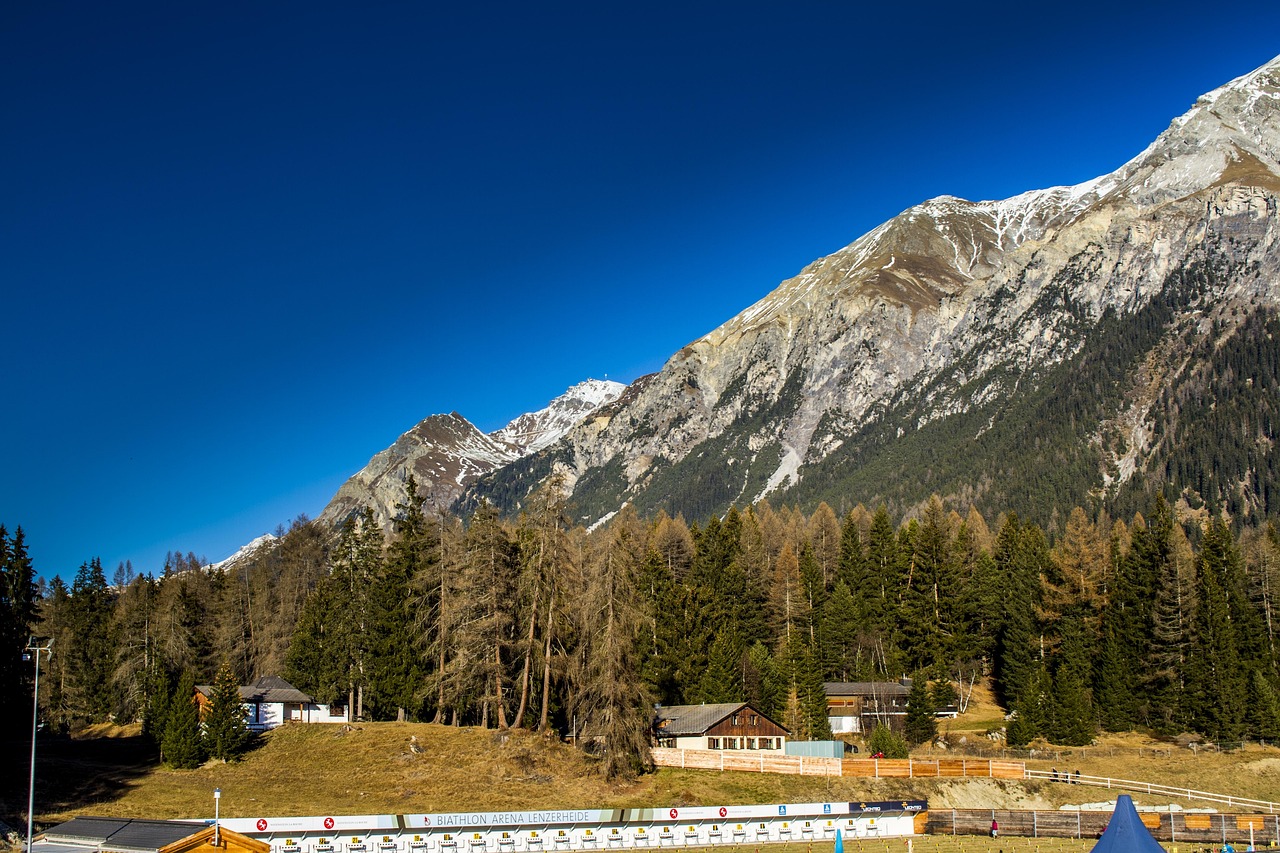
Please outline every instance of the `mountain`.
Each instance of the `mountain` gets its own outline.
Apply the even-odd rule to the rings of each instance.
[[[590,379],[573,386],[539,412],[523,414],[492,434],[485,434],[458,413],[431,415],[400,437],[394,444],[374,456],[365,467],[347,480],[317,518],[320,523],[336,527],[351,514],[369,506],[384,527],[396,516],[396,505],[405,501],[405,485],[410,475],[414,476],[429,508],[447,508],[479,477],[552,444],[594,410],[618,398],[626,386],[616,382]]]
[[[1145,150],[1113,172],[1079,185],[1036,190],[1002,201],[973,202],[943,195],[905,211],[843,249],[812,263],[760,301],[673,355],[665,365],[537,452],[498,462],[476,479],[457,506],[464,509],[484,497],[512,511],[548,473],[564,474],[580,521],[591,524],[632,501],[643,514],[661,509],[699,519],[763,497],[808,505],[824,499],[837,508],[861,502],[905,512],[934,493],[996,512],[1012,509],[1045,521],[1077,504],[1131,510],[1153,489],[1164,489],[1190,507],[1221,506],[1239,517],[1280,511],[1276,441],[1280,379],[1280,218],[1280,58],[1199,99]]]

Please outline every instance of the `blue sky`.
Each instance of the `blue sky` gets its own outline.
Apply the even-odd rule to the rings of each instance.
[[[217,559],[302,513],[315,517],[343,480],[426,415],[456,410],[490,431],[588,377],[632,380],[768,292],[811,260],[836,250],[907,207],[940,193],[985,200],[1102,175],[1134,156],[1200,95],[1280,54],[1280,6],[1273,0],[1230,4],[1029,4],[649,3],[110,3],[19,2],[0,9],[0,170],[0,357],[4,366],[0,444],[0,524],[23,527],[39,573],[69,578],[90,557],[156,572],[170,549]]]

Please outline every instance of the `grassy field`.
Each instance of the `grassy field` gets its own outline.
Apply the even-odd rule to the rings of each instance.
[[[287,726],[267,734],[244,760],[232,764],[212,763],[190,772],[163,769],[137,727],[95,727],[69,739],[41,741],[38,752],[36,822],[46,826],[79,815],[162,818],[212,816],[214,788],[221,788],[221,814],[228,817],[352,814],[434,813],[473,810],[532,810],[548,808],[628,808],[856,800],[927,799],[932,808],[1057,809],[1060,805],[1110,801],[1120,791],[1042,781],[825,778],[664,769],[629,784],[606,784],[593,761],[552,736],[409,723],[363,723],[350,726],[332,725]],[[1066,750],[1043,744],[1026,764],[1033,769],[1079,770],[1084,774],[1186,787],[1255,799],[1280,800],[1280,749],[1253,746],[1232,752],[1196,751],[1136,735],[1109,736],[1089,748]],[[1004,752],[985,733],[1002,725],[1000,709],[980,691],[966,714],[943,724],[942,739],[949,748],[919,751],[915,756],[1025,757]],[[0,819],[25,827],[28,743],[1,744],[14,757],[0,774]],[[921,847],[911,853],[1017,853],[1021,839],[969,839],[954,847]],[[848,853],[905,853],[901,843],[849,842]],[[1169,802],[1134,794],[1138,804],[1164,805]],[[815,844],[813,853],[826,853],[830,845]]]
[[[1056,808],[1063,804],[1112,800],[1116,791],[1042,781],[821,778],[664,769],[627,785],[606,784],[592,761],[568,745],[527,732],[510,733],[409,723],[291,726],[271,732],[243,761],[231,764],[213,763],[189,772],[161,769],[135,728],[90,731],[75,739],[41,745],[37,774],[37,822],[48,824],[82,814],[163,818],[211,816],[213,788],[222,790],[221,813],[229,818],[266,815],[428,813],[470,810],[528,810],[557,807],[616,808],[913,798],[927,798],[932,808]],[[1027,762],[1030,767],[1081,770],[1084,774],[1156,782],[1259,799],[1280,798],[1280,749],[1252,747],[1230,753],[1198,752],[1130,736],[1069,753],[1060,750]],[[26,810],[26,774],[8,774],[0,782],[0,807],[11,822]]]

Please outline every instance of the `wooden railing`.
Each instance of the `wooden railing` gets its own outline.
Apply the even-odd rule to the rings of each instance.
[[[802,775],[877,778],[952,778],[975,777],[1013,779],[1023,779],[1027,771],[1023,762],[982,759],[879,759],[869,758],[845,759],[787,755],[775,751],[699,750],[655,748],[653,754],[656,766],[690,769],[725,770]]]

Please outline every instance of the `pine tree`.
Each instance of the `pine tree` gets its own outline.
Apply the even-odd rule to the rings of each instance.
[[[1248,686],[1240,650],[1237,623],[1232,620],[1231,581],[1233,564],[1238,558],[1230,532],[1220,518],[1212,517],[1203,540],[1197,568],[1198,589],[1194,639],[1189,667],[1191,678],[1188,686],[1190,718],[1196,730],[1221,740],[1236,741],[1244,734],[1245,706]]]
[[[1088,689],[1092,667],[1086,628],[1081,619],[1072,616],[1061,625],[1062,638],[1055,661],[1052,683],[1052,701],[1049,706],[1049,717],[1045,732],[1054,743],[1077,746],[1087,745],[1092,742],[1095,732],[1095,722]]]
[[[33,564],[28,554],[23,529],[18,526],[11,540],[4,525],[0,525],[0,724],[10,730],[17,727],[19,720],[29,719],[31,674],[22,661],[22,655],[36,621],[37,601]]]
[[[179,679],[169,706],[161,748],[163,762],[173,769],[193,769],[200,766],[205,758],[202,748],[194,678],[190,671],[185,671]]]
[[[913,679],[907,701],[907,712],[904,723],[904,735],[909,745],[916,745],[932,741],[938,732],[933,699],[923,672],[918,672]]]
[[[879,722],[872,731],[867,740],[867,750],[872,756],[879,755],[889,759],[904,759],[909,757],[909,751],[906,741],[885,724]]]
[[[993,557],[997,582],[1003,591],[999,621],[994,627],[995,639],[993,666],[998,694],[1006,706],[1023,708],[1022,695],[1030,681],[1035,664],[1033,656],[1034,627],[1033,616],[1038,601],[1039,577],[1048,561],[1048,549],[1041,532],[1031,524],[1024,526],[1015,515],[1010,514],[998,533]]]
[[[211,758],[225,762],[237,760],[247,750],[251,734],[245,719],[245,710],[239,691],[239,681],[229,663],[224,662],[219,669],[203,720],[203,751]]]
[[[823,676],[833,681],[853,681],[855,676],[870,675],[861,664],[859,636],[859,625],[856,618],[856,606],[854,597],[843,579],[838,581],[834,590],[824,606],[821,623],[822,627],[819,646],[822,652]]]
[[[745,650],[733,624],[727,626],[717,634],[708,654],[708,664],[703,673],[699,692],[702,701],[709,703],[718,703],[744,701],[744,688],[741,676],[741,663]]]
[[[927,505],[913,536],[910,561],[911,581],[903,592],[901,615],[904,648],[914,668],[921,669],[943,664],[952,659],[953,639],[959,630],[957,599],[960,587],[959,569],[954,548],[954,535],[950,521],[938,496],[934,495]]]

